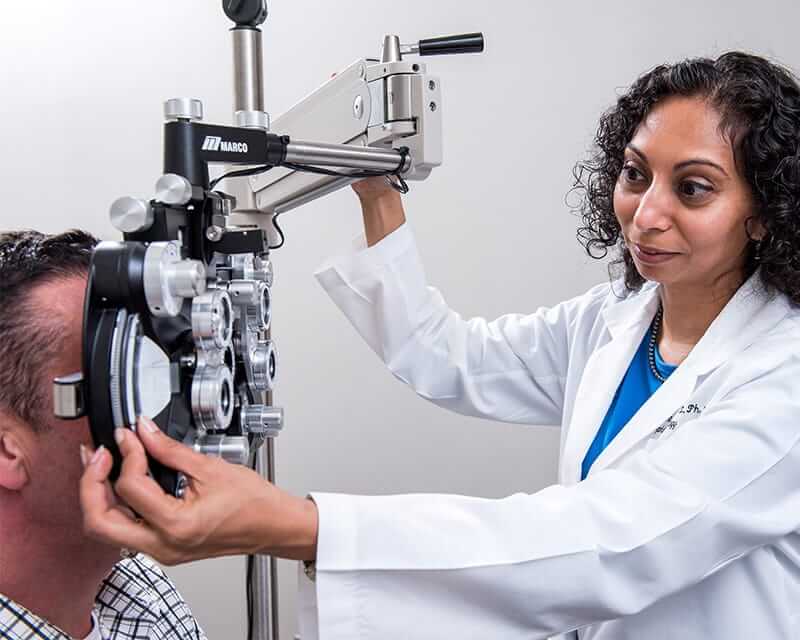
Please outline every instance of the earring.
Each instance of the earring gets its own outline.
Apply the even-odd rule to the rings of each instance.
[[[762,248],[764,239],[762,238],[754,241],[754,262],[760,262],[762,258],[761,251],[762,253]]]
[[[745,230],[747,238],[753,243],[753,258],[756,263],[761,261],[762,244],[766,236],[766,234],[763,229],[761,231],[763,235],[757,239],[751,235],[750,227],[750,223],[757,219],[752,216],[745,220]]]

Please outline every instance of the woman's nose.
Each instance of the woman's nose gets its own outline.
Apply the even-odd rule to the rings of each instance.
[[[660,185],[654,181],[640,199],[634,214],[633,223],[640,231],[656,230],[663,231],[669,228],[671,224],[671,213],[674,205],[671,190],[664,185]]]

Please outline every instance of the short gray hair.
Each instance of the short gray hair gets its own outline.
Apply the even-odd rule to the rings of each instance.
[[[45,430],[51,410],[49,381],[43,379],[47,363],[55,357],[63,340],[64,328],[46,317],[40,309],[34,309],[31,294],[34,288],[43,284],[70,277],[85,277],[88,272],[93,250],[98,240],[87,232],[76,230],[54,235],[47,235],[33,230],[0,232],[0,364],[0,408],[9,410],[37,431]]]

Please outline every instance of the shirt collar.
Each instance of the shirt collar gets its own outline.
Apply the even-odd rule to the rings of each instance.
[[[93,626],[88,636],[87,636],[82,640],[105,640],[108,636],[104,634],[104,630],[100,624],[95,611],[92,611],[92,620]]]
[[[25,607],[0,593],[0,637],[12,640],[26,640],[30,638],[44,638],[48,640],[72,640],[70,636],[59,628],[33,613]]]
[[[117,564],[103,582],[95,600],[95,608],[103,638],[114,638],[119,631],[123,630],[135,623],[136,635],[124,635],[121,637],[140,638],[149,638],[149,631],[160,615],[159,598],[154,589],[141,584],[141,575],[130,572],[130,565],[134,560],[127,560]]]
[[[149,638],[151,628],[157,619],[159,607],[158,602],[158,594],[152,589],[137,583],[122,564],[118,562],[103,582],[95,600],[94,608],[91,613],[94,624],[103,640],[116,637],[118,631],[123,631],[127,634],[126,627],[134,624],[137,635],[122,635],[127,638]],[[27,640],[31,638],[51,640],[73,640],[71,636],[58,627],[37,615],[22,605],[0,594],[0,638],[7,638],[11,640]],[[89,639],[94,640],[94,636],[90,635]]]

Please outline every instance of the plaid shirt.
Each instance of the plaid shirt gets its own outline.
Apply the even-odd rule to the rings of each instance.
[[[199,627],[190,610],[170,581],[157,566],[144,556],[138,556],[118,562],[103,582],[95,599],[94,615],[99,622],[101,637],[106,640],[206,640],[206,636]],[[70,636],[6,597],[0,594],[0,640],[71,640]]]

